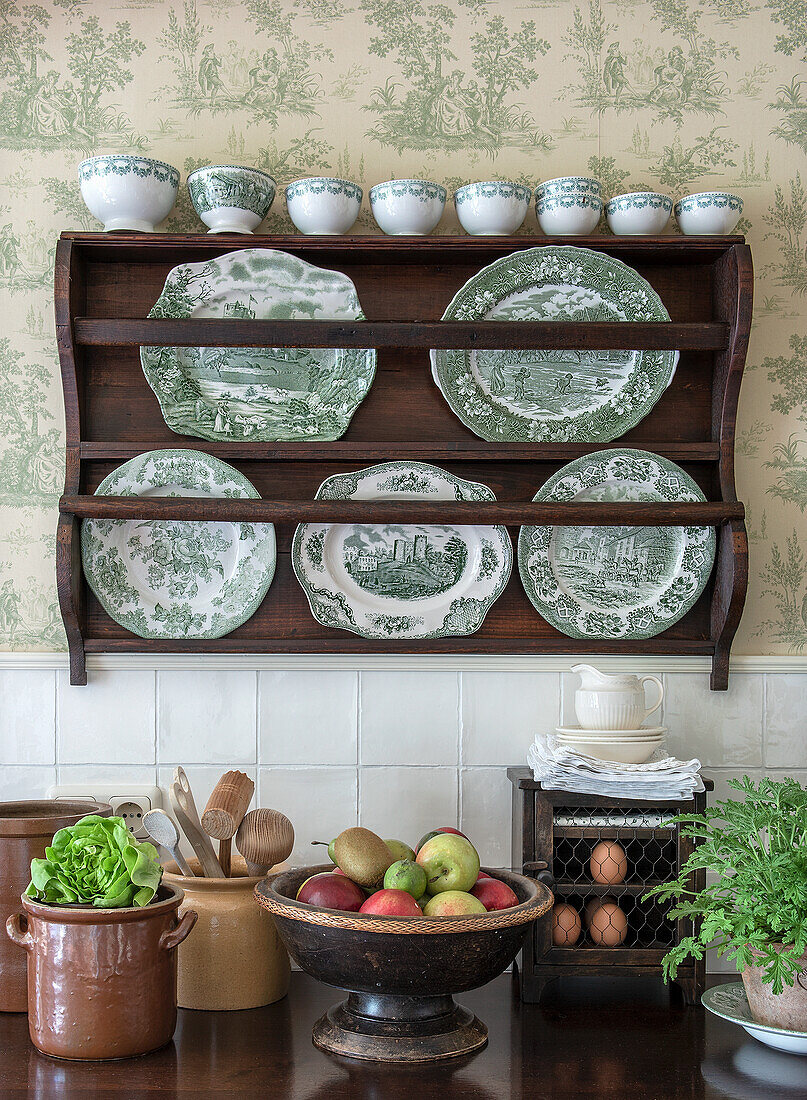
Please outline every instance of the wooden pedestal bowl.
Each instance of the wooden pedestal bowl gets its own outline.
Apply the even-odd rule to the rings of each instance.
[[[478,987],[494,979],[514,960],[533,921],[548,912],[554,900],[546,885],[512,872],[484,870],[509,885],[520,901],[516,907],[486,914],[436,918],[366,915],[312,906],[294,900],[301,884],[312,874],[333,869],[331,864],[295,869],[263,880],[254,888],[257,901],[271,913],[288,952],[301,968],[319,980],[349,992],[347,999],[328,1011],[313,1027],[313,1042],[324,1051],[349,1057],[388,1062],[421,1062],[462,1055],[486,1045],[488,1028],[470,1012],[453,1001],[453,994]]]

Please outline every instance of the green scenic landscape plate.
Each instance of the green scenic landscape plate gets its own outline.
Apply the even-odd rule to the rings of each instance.
[[[231,632],[254,614],[272,583],[276,562],[275,530],[273,524],[215,522],[86,520],[82,523],[81,544],[83,569],[89,585],[110,617],[133,633],[144,638],[215,638]],[[156,450],[134,457],[109,474],[97,488],[95,495],[259,497],[253,485],[233,467],[201,452],[186,450]]]
[[[559,350],[431,350],[432,377],[458,419],[486,441],[609,441],[619,437],[648,414],[671,381],[678,359],[678,351],[587,351]],[[647,281],[623,262],[583,247],[547,245],[507,255],[482,269],[459,290],[443,314],[443,320],[559,321],[670,321],[668,311]]]
[[[697,600],[709,580],[715,556],[716,539],[714,527],[569,527],[522,526],[518,542],[518,568],[526,593],[540,614],[561,632],[573,638],[645,639],[657,635],[681,619]],[[535,501],[702,501],[706,499],[696,483],[675,463],[646,451],[620,448],[593,453],[569,463],[547,480],[535,496]]]
[[[466,635],[475,632],[507,583],[512,567],[512,545],[503,526],[333,525],[306,523],[297,527],[292,546],[292,565],[316,619],[324,625],[344,629],[371,639],[419,639]],[[436,467],[418,462],[392,461],[359,471],[331,476],[318,489],[316,499],[414,499],[494,501],[496,496],[484,485],[460,479]]]
[[[167,425],[176,433],[222,441],[336,440],[345,432],[354,413],[372,385],[377,353],[369,349],[214,348],[140,347],[141,361],[145,376],[158,399]],[[255,248],[236,251],[208,261],[180,265],[170,271],[163,290],[148,317],[185,318],[364,320],[354,284],[340,272],[320,269],[282,251]]]

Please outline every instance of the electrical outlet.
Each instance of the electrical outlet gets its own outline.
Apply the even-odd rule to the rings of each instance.
[[[161,789],[155,786],[131,784],[124,782],[104,781],[99,783],[85,784],[58,784],[51,787],[47,793],[48,797],[58,799],[85,799],[108,803],[112,806],[113,814],[122,817],[135,838],[139,840],[149,839],[142,822],[143,815],[151,809],[163,808],[163,798]]]

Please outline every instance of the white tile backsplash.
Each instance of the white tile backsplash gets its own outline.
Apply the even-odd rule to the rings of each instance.
[[[458,827],[458,776],[456,767],[419,767],[392,766],[362,768],[360,774],[359,807],[360,824],[387,839],[399,839],[414,847],[422,835],[435,828],[442,826]]]
[[[157,679],[158,762],[186,765],[197,763],[217,763],[229,768],[257,762],[257,674],[253,671],[221,671],[207,670],[202,673],[192,671],[160,672]]]
[[[807,674],[773,675],[766,676],[766,703],[765,764],[770,767],[807,768]]]
[[[357,769],[353,767],[317,767],[283,768],[260,768],[259,789],[260,804],[281,811],[292,820],[295,831],[295,843],[292,859],[297,865],[329,862],[325,848],[312,847],[311,842],[317,840],[329,841],[344,829],[357,825]]]
[[[13,801],[45,797],[48,789],[56,782],[56,767],[25,765],[19,766],[5,766],[0,769],[0,801]]]
[[[357,721],[358,673],[351,671],[272,671],[259,673],[259,750],[261,763],[284,765],[355,765],[357,758]]]
[[[0,670],[0,765],[55,764],[55,693],[56,673],[50,670]]]
[[[732,674],[728,692],[710,692],[708,677],[682,673],[665,675],[664,724],[669,727],[668,744],[673,754],[685,759],[697,756],[704,766],[754,768],[762,765],[762,755],[764,712],[764,676],[755,674]]]
[[[155,763],[155,673],[151,671],[99,671],[93,673],[87,686],[70,687],[67,670],[58,673],[57,698],[57,764],[115,763],[134,764]]]
[[[509,766],[523,763],[527,750],[537,731],[552,731],[559,721],[558,678],[555,673],[510,673],[471,672],[462,674],[462,763],[470,765],[495,764]]]
[[[512,786],[503,767],[477,767],[461,769],[461,821],[460,828],[477,848],[483,865],[497,867],[508,867],[512,866],[511,843],[511,804]]]
[[[360,763],[379,765],[456,765],[458,756],[459,675],[451,672],[372,672],[360,673]]]

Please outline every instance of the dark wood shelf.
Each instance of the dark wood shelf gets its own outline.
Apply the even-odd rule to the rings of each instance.
[[[676,832],[676,826],[640,826],[620,825],[596,826],[559,826],[555,825],[553,829],[555,837],[559,839],[626,839],[637,838],[646,839],[656,837],[660,840],[669,841],[675,838]]]
[[[743,606],[747,581],[747,545],[742,506],[736,499],[733,464],[735,416],[751,317],[752,273],[750,253],[742,237],[577,238],[517,237],[334,237],[64,233],[56,248],[55,305],[66,419],[66,477],[57,534],[57,586],[70,651],[71,683],[86,683],[85,652],[356,653],[594,653],[710,655],[713,689],[727,687],[729,651]],[[289,548],[298,522],[383,522],[506,523],[514,536],[520,524],[713,524],[719,537],[716,563],[708,588],[685,617],[655,639],[579,641],[561,634],[537,615],[515,572],[476,635],[420,642],[376,641],[323,626],[314,619],[290,566]],[[82,577],[79,538],[82,517],[236,520],[276,523],[279,562],[270,591],[251,619],[224,638],[202,641],[138,639],[107,616]],[[139,346],[268,346],[377,347],[376,379],[342,439],[331,443],[212,443],[170,432],[140,366]],[[672,384],[642,422],[613,443],[492,443],[480,440],[456,418],[432,381],[428,348],[639,348],[681,350]],[[591,248],[626,261],[652,284],[671,316],[665,324],[603,323],[440,322],[440,317],[459,288],[484,265],[517,250],[551,245]],[[182,320],[147,319],[171,267],[253,247],[277,248],[348,275],[356,285],[366,322]],[[682,464],[707,497],[702,505],[533,503],[535,492],[564,462],[612,446],[645,449]],[[245,471],[261,500],[94,497],[98,484],[117,464],[143,452],[162,448],[189,448],[214,455]],[[496,503],[315,501],[317,486],[331,474],[397,458],[437,463],[458,476],[487,483],[497,496]]]
[[[627,883],[608,885],[604,885],[591,882],[569,882],[556,880],[552,887],[553,893],[562,897],[575,896],[620,896],[625,895],[641,897],[649,890],[656,885],[660,885],[663,880],[656,880],[649,879],[644,883]]]

